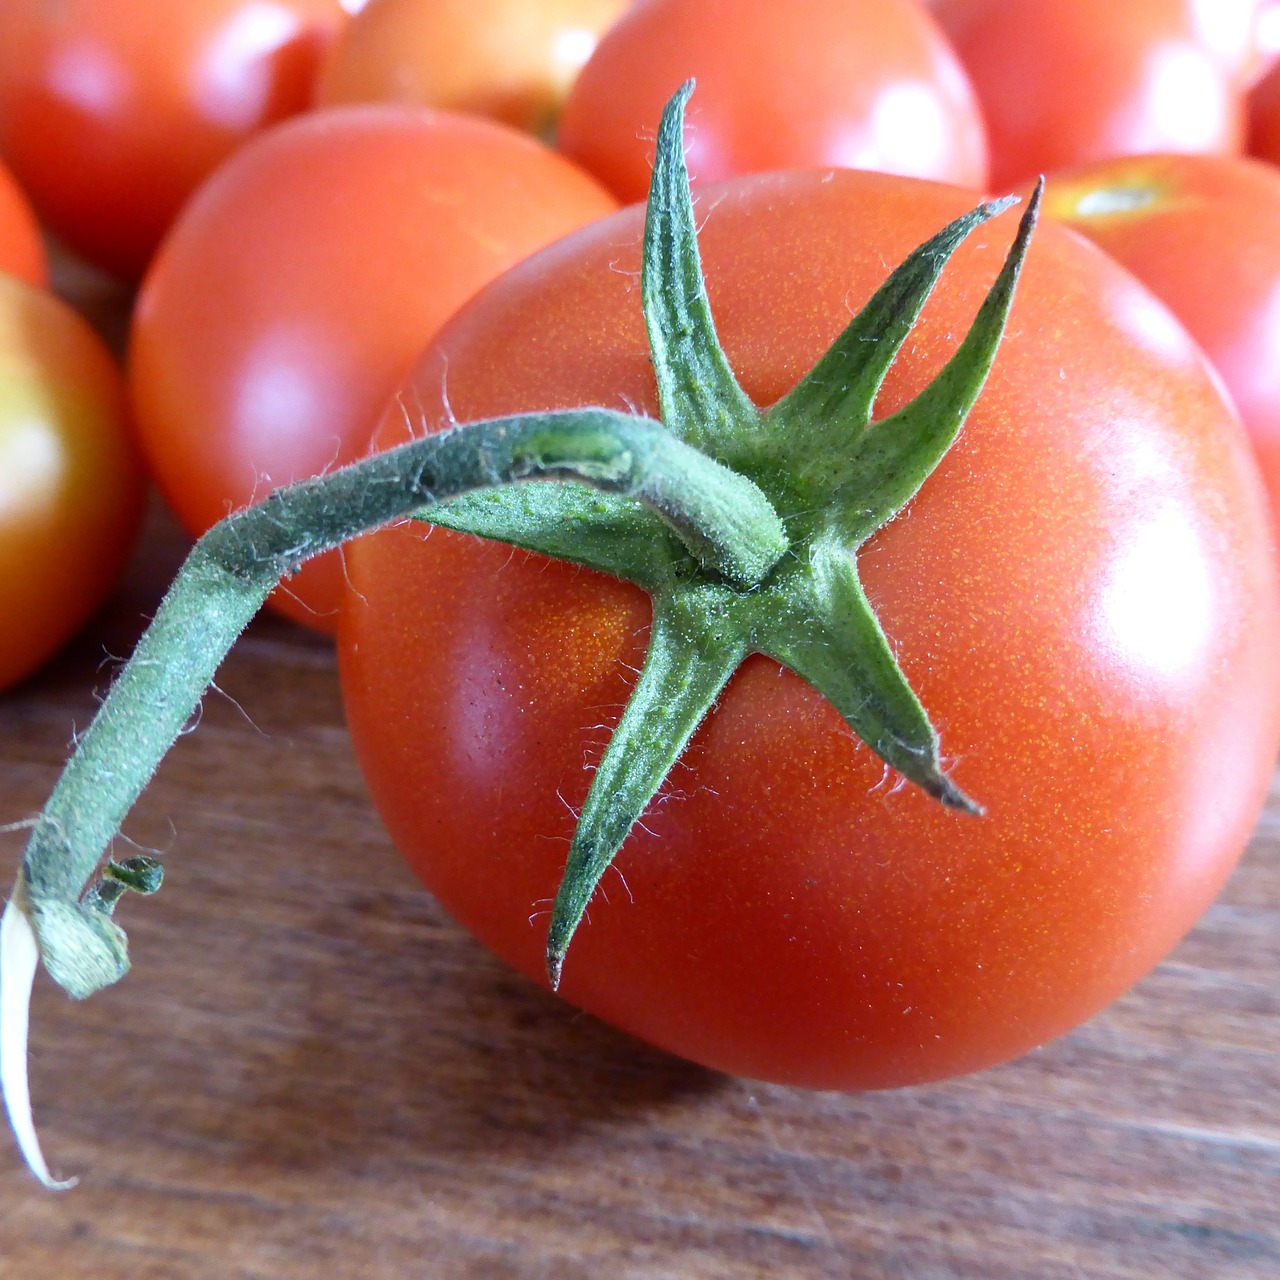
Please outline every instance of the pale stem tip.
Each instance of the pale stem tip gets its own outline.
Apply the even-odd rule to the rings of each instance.
[[[52,1177],[43,1155],[35,1128],[30,1101],[28,1070],[28,1039],[30,1002],[34,979],[39,961],[39,948],[27,910],[25,890],[20,877],[0,919],[0,1085],[12,1130],[27,1165],[46,1187],[53,1190],[66,1190],[75,1185],[77,1179],[59,1180]]]

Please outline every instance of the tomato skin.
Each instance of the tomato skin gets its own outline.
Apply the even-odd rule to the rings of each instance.
[[[981,188],[987,177],[986,140],[973,92],[947,43],[915,0],[794,0],[781,23],[774,0],[649,0],[634,7],[607,32],[570,92],[559,124],[558,147],[600,178],[624,203],[645,198],[653,152],[653,127],[668,97],[691,75],[699,84],[686,123],[686,151],[692,179],[705,183],[760,170],[845,165],[936,179]]]
[[[4,165],[0,163],[0,272],[11,274],[31,284],[44,285],[48,279],[47,261],[35,215],[20,188]]]
[[[93,614],[112,588],[132,544],[140,522],[145,488],[141,459],[128,431],[124,383],[109,353],[83,320],[53,296],[14,278],[0,275],[0,618],[0,689],[7,689],[37,669]]]
[[[394,106],[362,106],[311,113],[258,138],[224,166],[187,207],[145,279],[136,306],[130,343],[129,377],[139,436],[158,483],[181,520],[196,534],[280,484],[320,473],[362,455],[385,402],[424,344],[461,303],[505,268],[554,239],[616,208],[611,197],[570,163],[523,133],[480,119]],[[331,630],[342,589],[342,561],[331,554],[308,563],[274,599],[290,617]]]
[[[930,8],[960,56],[982,104],[989,134],[992,190],[1004,190],[1049,171],[1119,155],[1147,152],[1235,153],[1243,147],[1243,82],[1257,54],[1246,39],[1215,37],[1214,15],[1231,16],[1246,0],[1034,0],[936,0]]]
[[[1280,512],[1280,333],[1280,170],[1241,158],[1172,155],[1125,158],[1052,174],[1046,186],[1045,211],[1085,234],[1130,270],[1170,307],[1201,346],[1222,377],[1251,437],[1275,511]],[[1111,209],[1118,200],[1129,207]]]
[[[908,677],[938,724],[956,783],[988,808],[981,820],[948,812],[913,788],[887,788],[882,765],[810,686],[758,655],[740,669],[609,874],[570,950],[561,991],[572,1002],[660,1046],[723,1071],[814,1087],[883,1088],[967,1072],[1022,1052],[1082,1021],[1154,966],[1212,899],[1247,840],[1270,779],[1280,727],[1277,582],[1262,492],[1241,430],[1194,345],[1161,304],[1097,249],[1048,224],[1038,231],[993,376],[957,444],[911,505],[860,552],[860,572]],[[351,587],[340,633],[341,675],[353,740],[372,795],[397,844],[442,904],[482,941],[537,982],[543,977],[546,917],[591,773],[640,665],[651,609],[634,586],[442,530],[400,526],[358,541],[348,553]],[[812,364],[894,262],[970,203],[966,193],[866,172],[759,175],[706,190],[697,206],[711,302],[730,361],[757,404],[777,400]],[[505,274],[452,320],[405,386],[432,426],[534,407],[656,406],[636,287],[641,212],[633,208],[572,237]],[[938,368],[993,278],[1011,232],[1008,214],[961,249],[887,383],[876,413],[892,412]],[[377,439],[387,445],[406,429],[388,417]]]
[[[1273,164],[1280,164],[1280,62],[1252,88],[1247,99],[1248,125],[1247,149],[1250,154]]]
[[[316,83],[316,102],[322,106],[364,101],[391,101],[481,114],[533,133],[544,133],[554,124],[569,89],[602,32],[626,9],[628,0],[478,0],[441,0],[425,5],[419,0],[371,0],[350,23],[326,58]]]
[[[136,280],[184,200],[218,164],[256,130],[307,107],[319,57],[347,19],[339,0],[180,0],[6,0],[0,7],[0,148],[48,226],[71,247],[110,271]]]

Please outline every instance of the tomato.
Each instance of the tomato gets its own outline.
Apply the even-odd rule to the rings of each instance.
[[[523,133],[477,118],[389,106],[363,106],[311,113],[249,143],[207,184],[185,210],[143,283],[133,321],[128,370],[138,430],[157,481],[180,518],[196,533],[279,484],[321,472],[363,454],[385,401],[424,344],[457,307],[494,276],[534,250],[616,207],[611,198],[576,167]],[[343,582],[341,560],[334,554],[307,564],[276,603],[297,619],[331,629]]]
[[[0,274],[0,618],[0,689],[8,688],[40,666],[91,616],[108,594],[122,566],[140,522],[144,490],[142,463],[127,430],[124,386],[113,360],[86,323],[58,299],[19,280]]]
[[[359,101],[396,101],[477,113],[535,133],[549,133],[573,81],[602,34],[626,7],[629,0],[446,0],[426,5],[417,0],[372,0],[344,31],[322,66],[315,96],[320,106]]]
[[[183,201],[214,167],[254,131],[308,106],[318,58],[348,18],[336,0],[61,0],[5,0],[0,6],[0,147],[47,225],[74,249],[110,270],[136,279]]]
[[[1037,231],[992,376],[955,445],[902,516],[880,529],[858,554],[861,577],[909,680],[939,725],[955,782],[987,808],[981,819],[947,811],[916,788],[890,788],[880,761],[808,684],[758,654],[740,668],[603,882],[569,954],[560,991],[578,1005],[665,1048],[723,1071],[816,1087],[881,1087],[935,1079],[1011,1057],[1071,1027],[1123,991],[1161,958],[1214,896],[1246,841],[1268,786],[1280,731],[1279,601],[1264,500],[1242,431],[1193,341],[1155,298],[1095,247],[1051,223]],[[362,539],[349,550],[350,589],[340,633],[340,671],[354,744],[373,797],[397,844],[446,909],[534,981],[543,981],[546,916],[593,767],[636,677],[651,613],[647,595],[631,585],[449,531],[404,525]],[[972,201],[965,192],[878,174],[834,171],[753,176],[704,190],[697,209],[710,299],[729,360],[754,402],[767,406],[798,381],[894,264]],[[597,404],[654,413],[657,401],[636,288],[642,211],[632,208],[567,239],[503,275],[449,322],[403,388],[430,428],[519,410]],[[876,414],[896,410],[936,372],[969,322],[1009,243],[1008,214],[960,249],[883,388]],[[393,411],[376,436],[386,446],[413,429]]]
[[[688,163],[694,181],[710,181],[759,170],[837,165],[876,169],[982,187],[987,177],[985,136],[972,90],[947,44],[916,0],[800,0],[788,5],[784,22],[772,0],[652,0],[632,7],[603,38],[569,94],[561,119],[558,146],[606,183],[624,203],[645,198],[653,152],[653,127],[667,98],[687,77],[696,77],[699,87],[685,128]]]
[[[6,168],[0,163],[0,272],[7,272],[33,284],[42,285],[47,282],[47,262],[35,216],[20,188]]]
[[[992,188],[1002,190],[1047,171],[1118,155],[1146,152],[1232,153],[1241,149],[1243,132],[1243,85],[1258,56],[1254,34],[1256,0],[1023,0],[936,0],[930,7],[965,65],[982,105],[990,139]]]
[[[1045,210],[1085,234],[1133,272],[1165,302],[1202,346],[1225,382],[1252,439],[1275,510],[1280,513],[1280,211],[1280,170],[1240,158],[1172,155],[1124,158],[1051,175],[1046,189]]]
[[[1274,164],[1280,164],[1280,63],[1253,87],[1247,99],[1248,117],[1248,150],[1251,154]]]

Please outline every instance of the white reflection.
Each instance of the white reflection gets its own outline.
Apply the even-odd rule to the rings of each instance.
[[[1229,69],[1237,67],[1244,63],[1253,35],[1253,29],[1258,17],[1260,0],[1191,0],[1192,19],[1201,42],[1215,51]]]
[[[893,173],[916,175],[937,172],[937,160],[944,154],[947,143],[946,121],[935,92],[929,86],[919,83],[903,83],[882,93],[875,109],[869,133],[865,124],[859,123],[837,142],[830,160],[844,167],[863,169],[883,169],[891,163]]]
[[[1261,0],[1261,6],[1258,14],[1255,37],[1258,48],[1264,59],[1280,53],[1280,2],[1276,0]]]
[[[269,0],[244,5],[226,24],[211,42],[200,67],[197,95],[203,112],[215,122],[230,129],[251,128],[258,119],[264,98],[269,91],[269,75],[262,63],[297,35],[299,18]],[[250,78],[259,80],[258,92],[246,94],[243,87]]]
[[[1097,188],[1086,193],[1075,203],[1074,214],[1081,217],[1101,217],[1137,211],[1154,203],[1158,197],[1157,191],[1151,186],[1112,186]]]
[[[1140,527],[1116,556],[1102,597],[1100,622],[1114,652],[1140,670],[1154,670],[1172,678],[1195,669],[1203,662],[1212,632],[1214,586],[1206,552],[1196,531],[1172,508],[1157,513]]]
[[[12,422],[0,437],[0,512],[7,518],[39,516],[49,505],[58,488],[66,463],[63,449],[55,435],[43,421],[33,420]]]
[[[334,411],[325,394],[332,388],[316,379],[314,347],[309,352],[306,336],[285,333],[259,344],[234,389],[234,402],[227,407],[241,437],[261,442],[255,450],[253,481],[268,477],[277,485],[301,478],[332,462],[337,446],[336,438],[321,444],[316,438],[316,423],[333,420]]]
[[[1227,92],[1221,73],[1210,58],[1198,49],[1185,46],[1176,46],[1161,50],[1157,55],[1152,74],[1152,112],[1156,125],[1157,136],[1147,140],[1148,145],[1158,147],[1176,143],[1181,150],[1198,150],[1211,147],[1221,137],[1226,126]]]
[[[1117,289],[1116,300],[1120,307],[1121,322],[1128,334],[1144,348],[1161,359],[1180,364],[1191,358],[1195,346],[1182,324],[1166,306],[1142,285],[1126,281],[1127,287],[1122,294]]]
[[[875,111],[873,128],[879,155],[892,162],[894,172],[909,174],[935,173],[944,157],[947,141],[946,119],[935,92],[925,84],[908,82],[893,87],[882,95]]]
[[[573,74],[580,70],[593,53],[597,42],[597,36],[593,31],[583,28],[569,28],[557,33],[553,43],[553,56],[554,64],[560,72]]]
[[[74,45],[55,51],[48,73],[50,85],[56,97],[80,107],[90,114],[111,114],[123,103],[128,91],[126,80],[117,64],[101,50],[90,44]]]

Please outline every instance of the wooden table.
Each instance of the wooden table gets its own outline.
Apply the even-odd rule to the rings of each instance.
[[[572,1010],[509,972],[453,926],[400,863],[366,798],[343,727],[331,644],[281,621],[261,618],[234,652],[195,732],[182,741],[126,828],[133,840],[171,855],[163,893],[123,907],[136,967],[127,982],[78,1006],[41,981],[33,1012],[33,1092],[43,1139],[56,1171],[83,1179],[69,1194],[43,1192],[11,1152],[0,1166],[0,1279],[356,1280],[846,1277],[862,1280],[1269,1280],[1280,1275],[1280,790],[1220,902],[1158,972],[1088,1026],[1021,1061],[946,1085],[873,1095],[810,1094],[723,1077],[665,1056]],[[0,823],[34,814],[52,787],[74,726],[86,724],[106,675],[101,652],[126,653],[185,545],[159,511],[126,582],[102,618],[42,675],[0,700]],[[0,836],[7,866],[17,865],[22,837]]]

